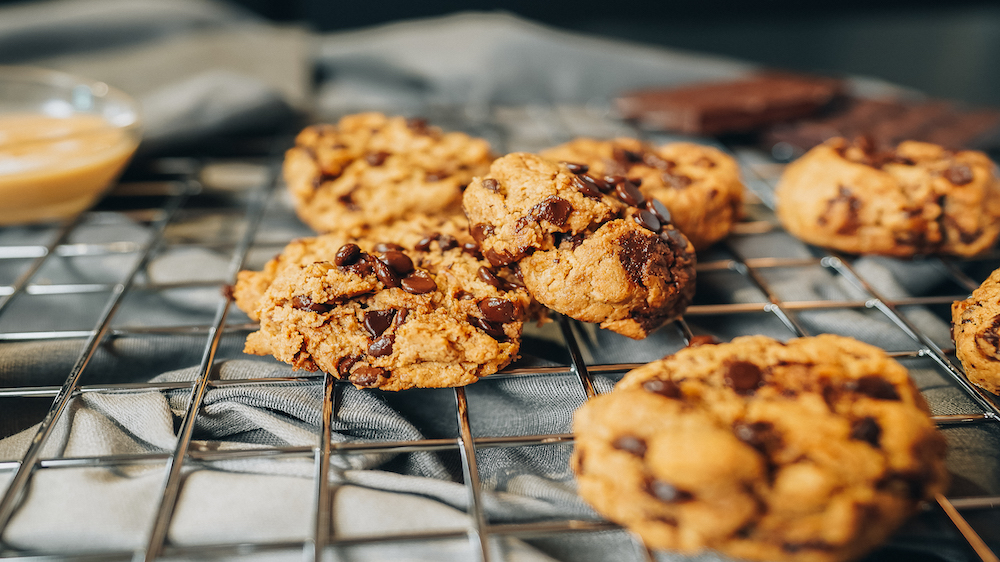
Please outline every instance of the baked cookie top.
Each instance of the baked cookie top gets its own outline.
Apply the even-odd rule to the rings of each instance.
[[[284,177],[300,218],[318,233],[339,230],[355,236],[362,234],[370,227],[386,224],[413,214],[460,214],[462,190],[474,176],[485,173],[492,159],[488,142],[459,132],[445,133],[421,120],[386,116],[377,112],[345,116],[335,125],[317,125],[306,128],[296,138],[295,146],[287,151],[283,168]]]
[[[330,260],[303,264],[277,264],[274,277],[256,306],[261,329],[247,336],[245,352],[254,354],[270,354],[298,369],[321,370],[349,381],[357,387],[399,390],[415,387],[449,387],[469,384],[506,366],[517,357],[524,317],[531,303],[524,288],[490,268],[488,263],[442,235],[419,244],[419,249],[408,249],[394,243],[376,243],[363,239],[341,245]]]
[[[711,548],[735,557],[756,560],[842,561],[858,557],[888,537],[917,508],[918,502],[944,490],[948,479],[944,463],[945,441],[928,416],[928,408],[903,367],[879,349],[846,337],[824,335],[781,342],[761,336],[743,337],[726,344],[693,346],[628,373],[610,394],[591,399],[577,411],[574,422],[575,448],[571,463],[578,477],[580,495],[605,516],[636,531],[650,547],[693,552]]]
[[[474,178],[462,199],[472,235],[481,246],[483,255],[496,266],[518,262],[525,286],[538,301],[554,310],[583,321],[594,322],[629,337],[640,338],[682,312],[694,294],[694,251],[688,240],[669,221],[670,214],[660,202],[646,199],[634,184],[622,177],[610,182],[588,173],[588,166],[555,162],[529,153],[512,153],[494,161],[487,176]]]
[[[933,144],[910,141],[900,143],[893,151],[880,151],[863,138],[853,144],[838,138],[817,146],[787,167],[776,189],[777,216],[788,231],[806,242],[853,253],[869,253],[908,257],[916,254],[941,253],[969,256],[982,252],[993,246],[1000,232],[1000,185],[993,162],[984,154],[976,151],[950,151]]]
[[[714,147],[685,142],[670,143],[657,147],[636,139],[618,138],[611,140],[579,139],[542,151],[540,156],[553,160],[587,165],[591,174],[611,182],[619,178],[629,178],[647,199],[657,199],[670,211],[672,223],[700,250],[725,237],[739,216],[744,190],[736,160]]]
[[[972,383],[994,394],[1000,394],[1000,324],[1000,269],[997,269],[975,290],[967,300],[953,302],[952,309],[953,335],[956,346],[956,353],[964,368],[966,375]]]

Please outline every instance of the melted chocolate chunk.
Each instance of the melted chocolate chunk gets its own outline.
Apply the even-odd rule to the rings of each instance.
[[[885,379],[875,375],[868,375],[848,382],[844,385],[846,389],[860,393],[875,399],[886,400],[900,400],[900,397],[894,385]]]
[[[484,317],[489,321],[495,323],[502,324],[511,322],[515,320],[517,316],[517,306],[511,301],[497,297],[489,297],[479,301],[477,304]]]
[[[482,265],[477,272],[477,277],[484,282],[497,288],[502,288],[503,285],[501,280],[492,272]]]
[[[348,375],[351,369],[361,358],[361,356],[354,356],[348,355],[340,359],[337,364],[337,371],[341,378],[342,378]]]
[[[387,288],[400,287],[400,279],[395,274],[389,266],[379,259],[374,259],[371,264],[379,281]]]
[[[530,212],[535,219],[540,221],[544,220],[556,226],[560,227],[566,224],[568,218],[573,209],[572,205],[564,199],[556,196],[550,196],[532,208]]]
[[[639,152],[629,150],[618,147],[613,148],[613,157],[616,161],[633,164],[643,161],[643,154]]]
[[[663,203],[656,199],[649,199],[646,203],[646,208],[655,215],[658,220],[663,224],[669,223],[672,218],[670,213],[666,206]]]
[[[577,174],[583,174],[589,172],[589,166],[585,164],[581,164],[568,162],[562,162],[572,173]]]
[[[386,251],[379,259],[388,266],[396,274],[400,276],[404,276],[414,271],[414,265],[411,259],[405,254],[399,251]]]
[[[735,436],[742,441],[761,452],[766,454],[769,449],[773,449],[780,445],[781,439],[780,435],[774,429],[773,424],[766,422],[738,422],[733,425],[733,431]]]
[[[580,177],[575,177],[571,182],[574,187],[582,194],[587,197],[595,199],[600,199],[602,195],[599,189],[598,189],[592,184],[581,180]]]
[[[315,302],[307,295],[295,295],[292,300],[292,307],[299,310],[306,310],[322,314],[330,312],[334,307],[334,305],[326,303],[319,303]]]
[[[476,316],[468,315],[467,320],[470,324],[479,329],[480,329],[497,341],[504,342],[508,339],[505,332],[504,333],[502,324],[497,324]]]
[[[392,353],[395,336],[392,334],[388,334],[377,339],[368,347],[368,354],[374,357],[384,356]]]
[[[365,329],[372,338],[376,338],[382,335],[392,322],[397,313],[397,309],[387,309],[383,310],[369,310],[364,313],[363,318],[363,325]]]
[[[942,174],[948,181],[957,186],[965,185],[970,183],[975,179],[972,170],[967,165],[961,164],[957,164],[950,167]]]
[[[859,218],[859,211],[863,204],[861,200],[857,197],[845,186],[842,185],[838,187],[838,195],[828,201],[824,213],[819,217],[818,221],[820,225],[824,225],[828,223],[827,215],[838,205],[844,205],[846,216],[843,222],[836,230],[837,234],[850,235],[854,235],[861,226]]]
[[[477,258],[481,258],[482,256],[479,246],[473,242],[468,242],[463,244],[462,245],[462,251],[467,254]]]
[[[373,251],[383,253],[393,251],[402,252],[405,248],[399,244],[384,242],[382,243],[378,243],[374,246]]]
[[[494,266],[506,266],[518,260],[521,256],[516,256],[506,251],[498,251],[490,249],[483,252],[485,258]]]
[[[646,229],[655,232],[659,232],[662,227],[661,223],[653,213],[647,210],[642,210],[633,216],[633,218],[637,224]]]
[[[446,251],[454,248],[458,246],[458,241],[452,235],[443,234],[438,237],[438,242],[440,247],[442,251]]]
[[[1000,352],[1000,333],[997,331],[1000,330],[1000,314],[993,316],[991,325],[986,327],[983,331],[978,334],[977,337],[990,344]],[[991,355],[989,359],[994,359]]]
[[[334,263],[339,266],[347,266],[356,262],[361,256],[361,251],[359,246],[352,243],[348,243],[339,248],[335,255]]]
[[[372,273],[373,269],[372,268],[370,256],[362,252],[360,256],[356,262],[348,266],[345,266],[345,269],[363,277]]]
[[[852,422],[850,438],[867,442],[876,448],[880,448],[880,441],[882,430],[876,419],[868,416]]]
[[[436,282],[423,272],[414,272],[401,280],[401,286],[404,291],[416,295],[429,293],[437,289]]]
[[[694,496],[689,492],[682,490],[671,484],[657,479],[653,479],[648,482],[648,492],[661,501],[671,503],[678,503],[692,500]]]
[[[727,368],[724,378],[724,382],[735,390],[739,394],[746,395],[753,394],[763,383],[763,373],[759,367],[755,364],[747,361],[734,361],[727,364]]]
[[[616,196],[625,203],[632,206],[638,206],[644,204],[645,200],[643,195],[635,185],[628,181],[615,185]]]
[[[428,251],[432,242],[436,239],[436,235],[432,235],[423,238],[418,241],[414,247],[414,250],[424,252]]]
[[[360,208],[353,199],[353,194],[356,189],[358,189],[358,186],[355,186],[351,191],[338,197],[338,201],[345,206],[348,210],[352,211],[356,211],[360,210]]]
[[[612,446],[616,449],[624,451],[641,458],[644,457],[647,450],[647,446],[645,441],[637,437],[630,435],[624,435],[617,438],[612,442]]]
[[[618,242],[618,248],[617,257],[629,278],[635,283],[641,285],[643,284],[643,275],[653,255],[653,240],[635,231],[629,231]]]
[[[652,379],[644,382],[642,386],[644,390],[670,398],[682,398],[682,392],[678,384],[671,380],[664,380]]]
[[[350,382],[358,386],[367,388],[377,386],[381,378],[386,376],[388,371],[379,367],[367,366],[360,366],[347,378]]]
[[[493,235],[495,230],[492,225],[481,223],[477,223],[470,228],[470,233],[475,241],[480,244],[487,238]]]
[[[494,192],[494,193],[499,192],[499,183],[496,179],[490,178],[486,178],[482,180],[482,186],[489,191]]]
[[[390,155],[390,153],[383,151],[374,153],[370,153],[365,156],[365,161],[372,166],[381,166]]]
[[[469,300],[474,298],[474,295],[468,292],[463,290],[459,290],[454,296],[455,299],[460,300]]]

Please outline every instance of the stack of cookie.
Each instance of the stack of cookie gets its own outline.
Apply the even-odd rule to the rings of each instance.
[[[261,271],[242,271],[233,292],[237,305],[261,326],[247,338],[246,352],[275,357],[300,369],[323,370],[361,387],[389,390],[466,385],[499,370],[517,358],[524,321],[545,319],[545,308],[639,339],[680,315],[694,296],[695,247],[706,247],[725,236],[739,213],[743,189],[734,160],[716,149],[684,143],[655,148],[630,138],[605,141],[581,139],[538,155],[517,152],[494,160],[486,141],[455,132],[446,133],[421,121],[370,113],[344,117],[338,124],[305,128],[285,157],[284,174],[299,217],[322,235],[293,242]]]

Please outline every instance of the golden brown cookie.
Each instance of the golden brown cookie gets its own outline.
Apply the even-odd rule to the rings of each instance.
[[[1000,314],[1000,269],[998,269],[974,291],[968,299],[954,302],[952,307],[953,336],[955,341],[957,358],[961,361],[967,377],[974,384],[994,394],[1000,394]]]
[[[487,176],[473,179],[462,199],[473,237],[480,243],[484,257],[497,266],[518,262],[522,278],[531,295],[545,306],[579,320],[595,323],[636,340],[681,314],[692,299],[694,288],[694,251],[687,239],[668,222],[669,212],[656,200],[647,201],[634,184],[621,177],[613,183],[587,173],[587,166],[559,163],[526,153],[513,153],[494,161]]]
[[[462,191],[474,175],[485,173],[492,159],[488,142],[457,132],[445,133],[421,120],[411,120],[374,113],[365,113],[343,117],[337,125],[319,125],[308,127],[297,136],[295,146],[287,151],[283,169],[285,179],[300,218],[317,232],[339,231],[352,235],[360,235],[373,226],[384,225],[413,214],[460,214]]]
[[[488,263],[442,235],[421,242],[416,250],[389,243],[373,243],[365,239],[340,246],[329,261],[313,261],[303,265],[278,261],[271,281],[256,307],[261,329],[248,335],[245,352],[272,356],[298,369],[321,370],[352,382],[356,387],[400,390],[415,387],[446,387],[467,385],[506,366],[517,357],[524,318],[531,301],[525,289],[491,270]]]
[[[880,254],[907,257],[917,254],[940,253],[969,256],[982,252],[993,246],[1000,232],[1000,184],[992,162],[984,153],[973,151],[953,152],[933,144],[910,141],[900,143],[894,151],[881,152],[863,138],[853,144],[839,138],[817,146],[787,167],[776,189],[777,216],[788,231],[806,242],[851,253]]]
[[[873,346],[840,336],[826,335],[781,342],[761,336],[743,337],[724,344],[694,346],[629,372],[611,393],[591,399],[577,411],[574,422],[575,448],[571,463],[578,478],[579,494],[609,519],[632,529],[652,548],[695,552],[710,548],[738,558],[755,560],[832,562],[855,559],[885,540],[923,501],[944,490],[949,477],[944,464],[945,441],[929,417],[928,408],[901,365]]]
[[[588,165],[590,174],[614,180],[615,176],[626,177],[636,184],[646,198],[659,200],[669,210],[672,222],[692,243],[697,250],[704,249],[726,236],[739,216],[744,189],[735,160],[721,151],[708,146],[684,142],[669,143],[658,147],[633,139],[625,138],[603,141],[581,138],[559,146],[545,150],[539,154],[549,159]]]

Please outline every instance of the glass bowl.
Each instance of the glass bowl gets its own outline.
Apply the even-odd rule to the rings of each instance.
[[[141,123],[137,103],[127,95],[103,83],[60,72],[30,67],[0,66],[0,226],[59,220],[73,216],[90,206],[119,175],[134,153],[141,139]]]

